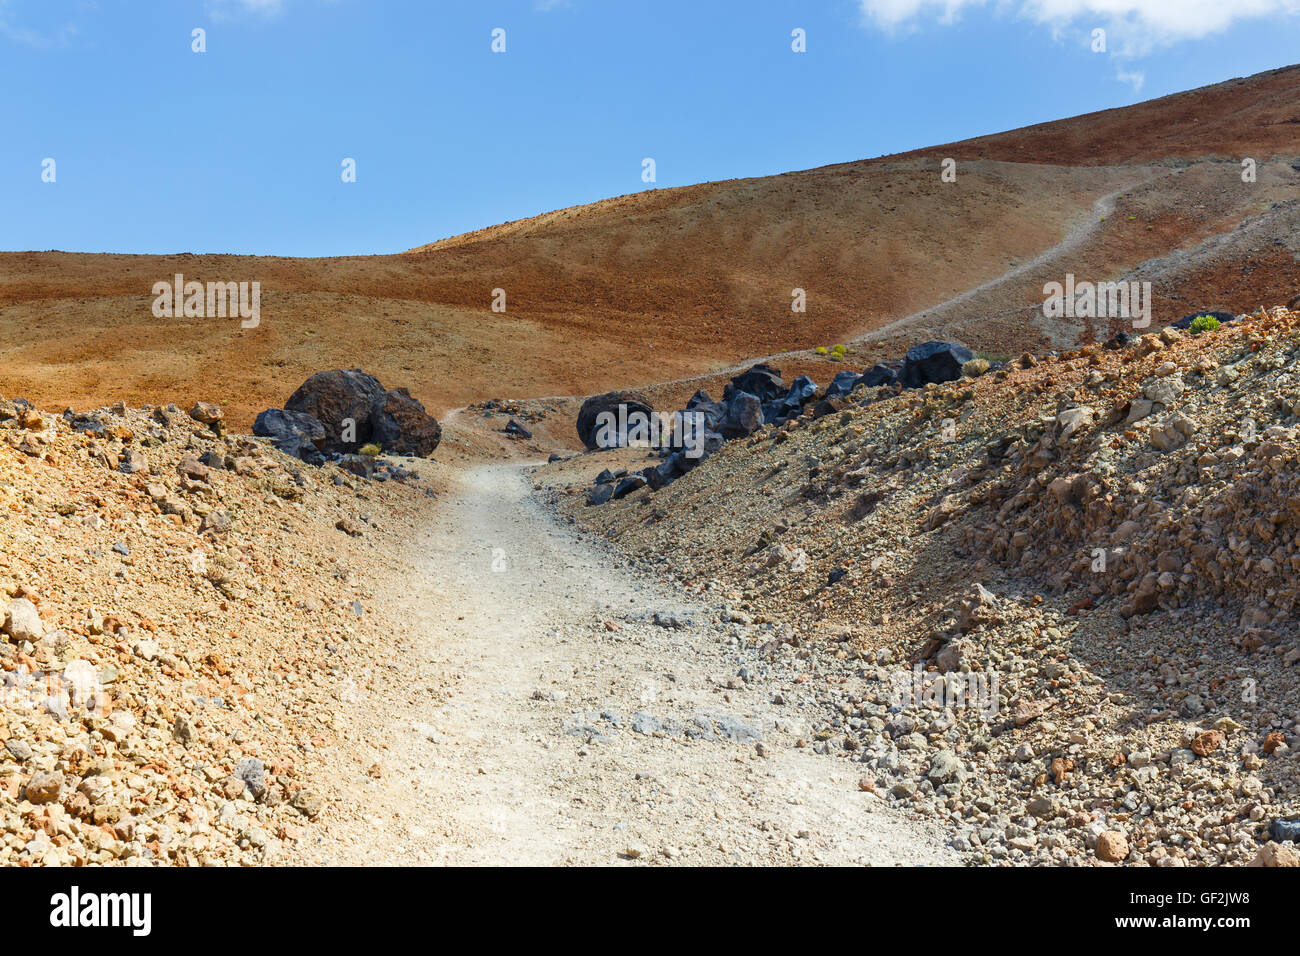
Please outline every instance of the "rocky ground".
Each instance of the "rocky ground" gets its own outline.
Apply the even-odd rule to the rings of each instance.
[[[404,460],[382,482],[287,457],[265,441],[228,434],[215,406],[57,413],[0,401],[0,660],[7,694],[0,731],[0,861],[19,864],[540,863],[1296,864],[1300,722],[1295,623],[1297,412],[1292,369],[1300,344],[1300,313],[1274,308],[1195,336],[1174,331],[1013,361],[1004,368],[910,391],[861,388],[837,404],[810,402],[801,416],[730,442],[671,485],[588,506],[595,473],[645,465],[643,449],[545,456],[571,421],[572,402],[488,402],[446,417],[436,460]]]
[[[501,427],[516,416],[544,426],[545,412],[491,405],[473,409],[435,461],[402,461],[420,477],[368,482],[332,465],[309,468],[263,441],[227,434],[216,407],[116,409],[60,416],[8,401],[0,404],[0,617],[6,698],[0,730],[0,861],[12,865],[262,865],[314,863],[949,863],[956,860],[937,829],[905,821],[855,775],[794,745],[807,731],[799,712],[771,704],[771,681],[802,679],[755,657],[721,608],[691,605],[561,524],[536,501],[517,461],[482,464],[522,444]]]
[[[0,669],[5,697],[0,722],[0,862],[19,865],[107,863],[192,865],[277,862],[290,856],[330,799],[329,782],[319,778],[316,753],[339,745],[346,701],[356,696],[353,679],[389,638],[367,583],[393,567],[390,540],[429,505],[427,481],[365,482],[335,468],[311,469],[256,440],[226,434],[215,406],[198,406],[194,417],[174,407],[58,415],[0,399]]]
[[[640,467],[633,450],[603,452],[548,467],[557,508],[615,545],[657,566],[746,626],[745,644],[770,660],[808,661],[802,694],[822,709],[805,745],[857,768],[892,804],[952,832],[952,844],[974,862],[1206,864],[1297,861],[1286,841],[1297,833],[1300,732],[1294,574],[1300,519],[1294,511],[1297,421],[1291,369],[1300,343],[1300,314],[1275,308],[1198,336],[1167,330],[1112,349],[1096,345],[1054,356],[1022,358],[999,372],[908,392],[867,394],[819,418],[810,405],[803,418],[732,443],[673,484],[591,508],[586,503],[591,481],[602,467]]]

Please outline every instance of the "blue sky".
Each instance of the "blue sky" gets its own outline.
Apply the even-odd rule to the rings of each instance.
[[[393,252],[483,226],[642,189],[642,159],[654,157],[659,188],[719,179],[764,175],[879,155],[1117,106],[1300,61],[1300,0],[525,0],[0,0],[0,248],[127,252],[220,252],[312,256]],[[1107,29],[1107,53],[1093,53],[1091,30]],[[342,159],[356,159],[357,182],[341,182]],[[206,53],[191,52],[193,29],[206,29]],[[794,28],[806,30],[807,53],[791,51]],[[506,53],[492,53],[492,30],[506,30]],[[55,183],[41,182],[44,159],[55,159]]]

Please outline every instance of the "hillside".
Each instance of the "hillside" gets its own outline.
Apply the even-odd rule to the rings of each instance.
[[[8,705],[0,715],[0,863],[20,865],[515,864],[556,865],[1300,865],[1300,701],[1296,571],[1300,570],[1300,310],[1300,67],[1123,108],[912,153],[768,177],[643,192],[500,225],[395,255],[322,259],[30,252],[0,253],[0,671]],[[592,392],[633,387],[661,413],[731,385],[726,404],[694,400],[715,415],[712,454],[690,467],[639,448],[579,450],[578,410]],[[1043,284],[1067,278],[1150,282],[1152,320],[1044,317]],[[189,280],[261,282],[261,319],[154,317],[151,287],[179,273]],[[1206,309],[1234,313],[1207,330],[1168,327]],[[971,347],[927,347],[897,368],[870,368],[936,337]],[[940,179],[939,160],[957,158],[957,181]],[[792,289],[807,291],[807,312],[790,311]],[[491,312],[493,289],[506,289],[507,311]]]
[[[1294,293],[1300,69],[1290,68],[1128,107],[913,153],[769,177],[648,191],[496,226],[397,255],[327,259],[193,255],[124,256],[58,252],[0,253],[0,387],[42,404],[90,407],[117,400],[133,405],[218,399],[241,427],[319,368],[361,366],[387,381],[402,382],[436,412],[492,397],[584,394],[614,386],[703,374],[749,357],[793,351],[869,336],[884,350],[939,329],[995,354],[1073,342],[1095,333],[1076,323],[1046,323],[1034,314],[1044,283],[1070,273],[1104,279],[1138,272],[1154,281],[1158,321],[1201,307],[1241,310],[1288,300]],[[150,310],[152,285],[177,273],[198,281],[260,281],[263,322],[249,331],[228,319],[155,319]],[[941,183],[937,161],[945,155],[959,159],[957,182]],[[1258,182],[1240,181],[1241,156],[1258,158]],[[490,311],[494,288],[506,289],[507,312]],[[807,312],[790,311],[794,288],[807,291]]]

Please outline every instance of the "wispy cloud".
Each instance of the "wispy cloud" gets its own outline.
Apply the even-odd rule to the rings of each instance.
[[[242,14],[250,14],[268,17],[278,16],[283,11],[285,4],[284,0],[206,0],[206,5],[209,15],[218,20],[234,18]]]
[[[0,37],[37,49],[45,49],[64,44],[78,34],[76,23],[68,22],[52,31],[40,31],[20,23],[15,13],[16,5],[10,0],[0,0]]]
[[[993,8],[997,12],[1028,18],[1051,28],[1055,37],[1064,39],[1069,32],[1083,30],[1086,37],[1095,26],[1107,29],[1111,53],[1132,57],[1148,54],[1152,49],[1221,32],[1239,20],[1300,15],[1300,0],[992,0],[858,0],[865,20],[870,24],[889,31],[912,27],[929,18],[943,24],[955,23],[967,9]]]
[[[1127,71],[1123,69],[1118,69],[1115,77],[1118,82],[1131,84],[1135,93],[1140,92],[1145,83],[1146,74],[1142,71]]]

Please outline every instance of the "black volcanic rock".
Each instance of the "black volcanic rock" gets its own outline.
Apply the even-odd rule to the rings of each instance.
[[[900,377],[904,386],[908,388],[922,387],[927,384],[952,381],[961,377],[962,365],[975,357],[971,350],[959,344],[935,341],[931,341],[913,347],[906,352]]]

